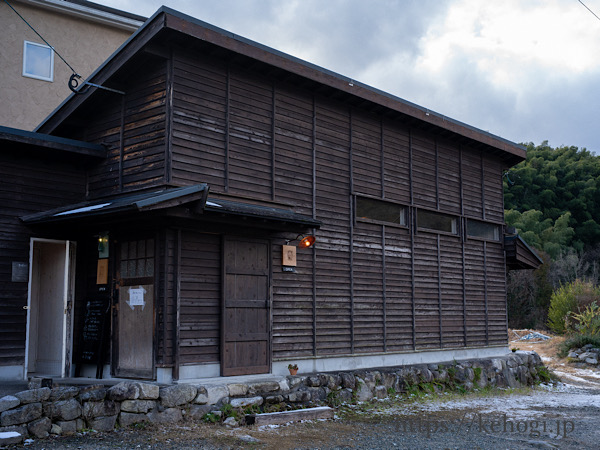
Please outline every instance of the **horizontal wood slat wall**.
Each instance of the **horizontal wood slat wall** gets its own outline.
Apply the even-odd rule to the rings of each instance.
[[[179,332],[180,348],[180,364],[203,362],[218,362],[220,353],[221,275],[221,238],[217,235],[202,234],[191,231],[183,230],[182,235],[180,263],[179,269],[180,299],[180,328]]]
[[[26,310],[22,307],[27,306],[28,282],[12,282],[12,262],[30,265],[29,244],[31,237],[45,238],[50,235],[39,231],[35,233],[23,224],[19,217],[29,214],[51,209],[81,201],[85,198],[85,174],[76,165],[62,162],[44,156],[26,157],[21,150],[12,151],[9,146],[3,149],[0,158],[0,203],[2,210],[0,217],[0,366],[23,364],[25,355],[26,323]]]
[[[390,120],[294,86],[291,82],[271,80],[258,72],[209,55],[196,55],[180,49],[174,57],[173,181],[178,184],[209,183],[212,193],[236,194],[290,205],[299,213],[322,220],[315,249],[298,250],[296,273],[282,273],[280,240],[273,245],[273,307],[272,342],[274,358],[361,353],[475,346],[506,343],[506,320],[503,245],[418,231],[412,244],[410,228],[355,222],[353,215],[353,193],[456,215],[502,223],[502,161],[462,144],[408,126],[399,120]],[[212,338],[208,331],[197,334],[198,343],[207,344]],[[189,353],[189,357],[201,362],[205,356]]]

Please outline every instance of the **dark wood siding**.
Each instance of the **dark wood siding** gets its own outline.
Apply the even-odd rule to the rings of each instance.
[[[383,137],[384,149],[384,156],[385,198],[402,203],[406,205],[410,204],[410,200],[409,147],[410,143],[409,130],[400,124],[392,124],[384,121]]]
[[[272,167],[271,154],[273,98],[271,85],[262,78],[251,73],[246,73],[241,69],[230,69],[229,90],[229,158],[228,162],[229,172],[229,192],[233,194],[246,195],[251,192],[254,197],[271,200],[272,184]]]
[[[352,323],[353,315],[351,257],[352,242],[350,232],[352,224],[351,203],[350,115],[349,110],[334,102],[320,99],[316,102],[315,129],[315,175],[316,180],[315,193],[316,218],[324,223],[317,235],[319,243],[316,249],[316,263],[313,269],[315,273],[316,291],[315,354],[349,354],[352,350]]]
[[[313,199],[313,117],[314,111],[312,98],[296,90],[283,87],[278,89],[275,98],[275,108],[277,112],[274,130],[277,151],[275,155],[275,201],[294,203],[296,211],[311,216]],[[314,353],[313,319],[314,308],[312,275],[313,251],[297,252],[298,264],[297,273],[284,273],[280,270],[282,258],[280,245],[273,245],[273,305],[272,344],[274,355],[280,357],[299,355],[308,356]]]
[[[156,363],[157,367],[170,367],[174,364],[176,333],[176,321],[177,313],[176,309],[177,287],[177,270],[179,246],[178,231],[171,229],[164,229],[159,233],[158,246],[157,272],[158,296],[155,305],[157,319],[156,323],[157,359]]]
[[[227,67],[224,62],[210,57],[196,58],[184,52],[176,52],[174,58],[173,116],[172,141],[174,151],[172,158],[173,182],[177,184],[192,184],[205,182],[209,184],[213,192],[223,192],[227,183],[226,176],[226,142],[228,107],[228,80]]]
[[[141,64],[135,77],[131,77],[123,82],[122,88],[126,95],[103,92],[97,95],[96,100],[89,108],[81,111],[77,114],[85,119],[86,125],[73,129],[56,131],[56,135],[64,135],[89,142],[104,144],[108,149],[108,157],[88,172],[88,193],[90,197],[96,197],[140,189],[163,184],[167,179],[166,154],[167,102],[166,97],[167,75],[167,62],[160,58],[153,58]]]
[[[31,237],[48,237],[43,233],[34,231],[24,226],[20,219],[21,216],[54,208],[83,200],[85,196],[85,178],[83,169],[72,163],[66,163],[42,156],[29,157],[21,151],[13,153],[10,148],[3,148],[0,158],[0,203],[1,207],[0,222],[0,365],[24,364],[26,323],[26,311],[28,286],[28,282],[12,282],[12,262],[29,264],[29,242]]]
[[[398,119],[382,116],[324,96],[286,81],[273,79],[252,68],[241,69],[238,64],[188,50],[174,52],[173,159],[172,181],[177,184],[210,183],[212,193],[225,193],[291,207],[297,212],[322,220],[315,249],[298,250],[296,273],[281,272],[281,243],[296,236],[281,233],[273,239],[273,307],[272,342],[274,358],[476,346],[502,343],[506,341],[502,244],[464,239],[462,225],[457,236],[419,231],[413,237],[414,213],[419,207],[454,215],[460,226],[467,217],[501,223],[503,219],[501,180],[503,165],[498,158],[447,137],[426,132]],[[353,211],[354,194],[395,202],[407,208],[407,226],[356,222]]]
[[[468,346],[475,346],[487,343],[487,315],[486,292],[485,280],[486,274],[484,247],[484,242],[470,240],[465,245],[465,273],[466,295],[466,341]]]
[[[190,231],[182,231],[181,255],[179,272],[180,282],[180,364],[199,362],[218,362],[220,351],[219,342],[221,283],[221,238],[217,235],[202,234]]]
[[[386,227],[385,232],[386,244],[385,253],[386,325],[386,351],[392,351],[413,350],[413,331],[411,256],[411,238],[409,230],[400,228]]]
[[[436,144],[433,138],[420,133],[413,133],[412,144],[412,155],[413,191],[413,201],[415,205],[433,209],[437,208],[438,191],[436,182],[437,178],[436,173],[437,169],[436,160]]]

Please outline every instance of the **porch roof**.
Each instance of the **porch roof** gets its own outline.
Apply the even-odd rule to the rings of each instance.
[[[222,199],[214,199],[209,197],[204,208],[205,213],[214,213],[214,215],[236,216],[246,218],[250,218],[266,220],[274,220],[280,222],[285,222],[310,228],[320,228],[321,222],[310,217],[296,213],[291,210],[247,203]]]
[[[142,212],[169,208],[193,202],[199,201],[200,212],[207,198],[209,188],[205,183],[191,186],[178,188],[164,189],[157,191],[138,193],[112,198],[107,198],[74,204],[51,210],[20,217],[24,222],[30,224],[38,224],[68,221],[99,216],[114,215],[123,213]]]
[[[203,220],[215,223],[225,221],[230,222],[237,219],[266,221],[280,224],[288,224],[305,228],[319,228],[322,222],[307,216],[296,213],[290,209],[254,204],[217,198],[208,198],[209,186],[205,183],[185,187],[173,188],[164,188],[160,190],[131,194],[68,205],[63,207],[21,217],[22,221],[30,225],[39,224],[63,223],[94,219],[107,218],[151,211],[158,211],[185,205],[193,205],[189,212],[181,209],[172,211],[172,215],[185,219]]]
[[[531,248],[523,239],[520,235],[516,234],[512,235],[504,235],[504,242],[506,253],[507,270],[537,269],[543,262],[543,261],[534,249]]]

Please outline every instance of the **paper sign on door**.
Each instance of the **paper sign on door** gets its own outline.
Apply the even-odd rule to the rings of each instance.
[[[147,291],[141,286],[138,288],[129,288],[128,290],[129,296],[129,300],[125,302],[131,307],[133,311],[135,306],[141,306],[143,311],[145,306],[144,295]]]

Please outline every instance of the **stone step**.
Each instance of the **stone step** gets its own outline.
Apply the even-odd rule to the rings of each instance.
[[[329,407],[318,407],[314,408],[302,409],[297,410],[268,413],[246,415],[246,423],[249,425],[261,425],[280,424],[304,420],[329,419],[333,419],[335,410]]]

